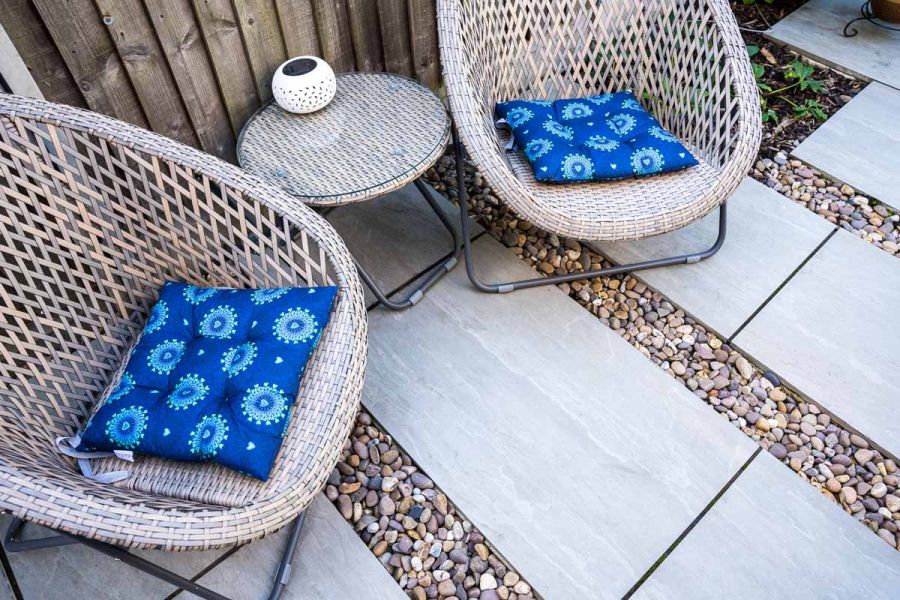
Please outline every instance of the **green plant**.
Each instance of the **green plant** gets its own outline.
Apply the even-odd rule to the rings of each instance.
[[[817,100],[813,99],[806,99],[804,103],[800,104],[791,102],[790,100],[785,99],[792,105],[795,116],[800,119],[811,117],[819,121],[824,121],[829,117]]]
[[[777,112],[770,104],[770,99],[776,98],[791,105],[795,119],[811,118],[821,121],[827,120],[827,114],[821,104],[815,99],[805,99],[801,104],[791,100],[785,93],[795,89],[801,92],[809,92],[815,94],[825,93],[825,85],[820,81],[811,77],[816,73],[813,67],[795,58],[784,70],[784,79],[789,83],[775,90],[764,79],[767,73],[766,66],[760,63],[752,62],[753,77],[760,92],[760,106],[763,123],[778,123],[780,118]],[[748,56],[752,58],[759,54],[761,50],[759,46],[753,45],[747,45]],[[750,4],[756,0],[750,0]]]
[[[798,85],[801,91],[811,91],[818,94],[824,92],[824,84],[820,81],[812,79],[808,77],[814,73],[814,69],[812,66],[795,59],[790,64],[785,74],[785,78],[791,80],[796,79],[796,82],[785,89]]]
[[[743,0],[743,4],[747,6],[754,5],[758,3],[758,0]],[[773,4],[775,0],[762,0],[767,4]]]
[[[766,98],[761,97],[760,101],[762,122],[765,123],[771,122],[778,123],[779,119],[778,113],[768,106],[768,102]]]

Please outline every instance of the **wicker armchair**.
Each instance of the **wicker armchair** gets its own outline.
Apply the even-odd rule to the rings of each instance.
[[[720,234],[714,246],[703,252],[592,272],[496,285],[478,282],[467,247],[467,266],[473,282],[484,291],[499,292],[663,265],[700,261],[719,249],[726,233],[724,204],[755,160],[761,133],[758,96],[746,50],[727,0],[490,0],[438,0],[438,28],[445,81],[458,135],[455,141],[458,165],[462,159],[460,137],[471,158],[496,192],[516,213],[548,231],[585,241],[630,240],[660,234],[688,225],[721,205]],[[514,98],[550,99],[588,95],[630,88],[646,107],[698,157],[700,165],[682,172],[616,182],[555,185],[537,183],[523,154],[504,151],[506,134],[494,127],[494,104]],[[457,169],[462,195],[462,169]]]
[[[0,94],[0,320],[0,509],[16,517],[4,545],[14,551],[80,541],[204,597],[222,597],[134,555],[123,548],[153,548],[173,551],[216,548],[250,542],[295,523],[279,574],[286,573],[305,510],[321,489],[339,457],[357,412],[366,361],[367,321],[359,278],[348,250],[327,222],[277,189],[229,164],[173,141],[104,116],[28,98]],[[264,483],[218,466],[139,457],[131,467],[131,478],[110,486],[83,477],[71,460],[54,451],[55,437],[72,435],[85,420],[139,332],[160,286],[167,278],[213,286],[254,287],[337,284],[340,292],[330,321],[304,375],[294,415],[270,479]],[[23,520],[55,529],[65,536],[24,542],[14,538]],[[123,467],[107,458],[97,472]],[[273,597],[284,587],[279,579]]]

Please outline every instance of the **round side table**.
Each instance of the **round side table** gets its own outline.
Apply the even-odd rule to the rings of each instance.
[[[461,243],[457,230],[438,204],[433,191],[419,179],[442,155],[449,140],[450,120],[442,103],[430,90],[410,79],[385,73],[345,73],[337,75],[337,91],[331,103],[319,112],[302,115],[288,113],[272,102],[259,109],[245,125],[238,139],[237,156],[242,169],[282,188],[298,200],[325,213],[339,206],[373,199],[413,182],[453,238],[453,254],[428,273],[419,287],[402,299],[390,300],[366,270],[356,261],[360,276],[384,306],[396,310],[414,305],[434,283],[457,264]]]

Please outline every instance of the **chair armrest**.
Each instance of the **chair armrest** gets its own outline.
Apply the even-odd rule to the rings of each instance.
[[[758,92],[746,48],[727,0],[705,0],[698,13],[686,4],[682,11],[693,11],[680,17],[679,26],[670,31],[658,53],[665,57],[656,67],[659,71],[658,78],[651,78],[649,95],[660,100],[653,106],[657,116],[668,129],[695,149],[706,162],[725,172],[746,174],[757,154],[761,136],[761,121]]]

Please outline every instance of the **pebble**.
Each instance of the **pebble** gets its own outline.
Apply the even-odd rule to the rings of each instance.
[[[769,452],[779,460],[784,459],[787,455],[787,450],[783,444],[779,443],[775,443],[769,448]]]
[[[492,590],[497,588],[497,582],[494,576],[487,571],[480,576],[479,585],[480,590]]]
[[[753,373],[753,369],[751,365],[747,359],[740,355],[735,362],[735,366],[742,379],[749,381],[751,378]]]
[[[855,453],[854,457],[859,464],[865,464],[871,461],[874,456],[874,452],[866,448],[862,448]]]
[[[452,580],[448,579],[443,581],[438,584],[437,589],[439,594],[446,597],[455,596],[456,592],[456,585]]]

